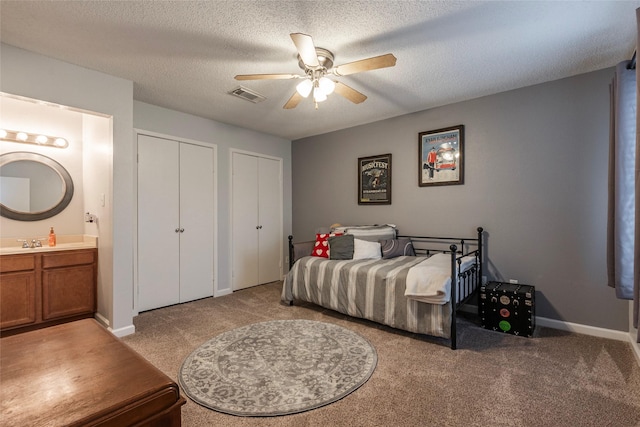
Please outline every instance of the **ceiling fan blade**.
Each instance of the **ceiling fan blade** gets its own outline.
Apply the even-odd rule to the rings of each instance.
[[[338,76],[344,76],[360,72],[395,66],[397,58],[394,55],[389,53],[384,55],[356,61],[338,66],[333,68],[332,73]]]
[[[338,81],[335,81],[336,85],[334,91],[336,93],[346,98],[352,102],[358,104],[364,102],[368,97],[347,85],[344,84]]]
[[[291,97],[283,107],[285,109],[294,109],[303,98],[296,90],[293,95]]]
[[[247,75],[236,75],[235,78],[237,80],[252,80],[273,79],[293,79],[301,77],[301,76],[294,74],[251,74]]]
[[[320,65],[318,59],[316,49],[311,36],[301,33],[291,33],[290,36],[295,45],[302,60],[305,65],[309,67],[317,67]]]

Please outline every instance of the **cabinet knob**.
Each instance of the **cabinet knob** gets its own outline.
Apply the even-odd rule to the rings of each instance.
[[[179,227],[178,229],[177,227],[175,230],[176,233],[179,233],[180,231]]]
[[[184,228],[181,228],[179,229],[180,233],[184,232]]]

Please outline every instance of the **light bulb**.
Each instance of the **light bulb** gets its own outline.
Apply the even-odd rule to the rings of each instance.
[[[324,95],[329,95],[334,91],[335,87],[335,83],[330,79],[326,77],[322,77],[321,79],[320,77],[318,84],[320,88],[326,94]]]
[[[6,130],[2,129],[0,129],[0,138],[6,138],[8,134]]]
[[[21,141],[26,141],[28,139],[28,135],[24,132],[18,132],[16,135],[16,139],[20,140]]]
[[[322,90],[317,87],[315,88],[314,89],[314,101],[317,102],[322,102],[326,100],[327,99],[327,95]]]
[[[43,144],[47,143],[48,139],[49,138],[44,135],[38,135],[36,139],[36,142],[40,144]]]
[[[63,138],[57,138],[54,143],[56,146],[60,147],[64,147],[67,145],[67,141]]]
[[[305,98],[307,98],[311,92],[313,85],[312,81],[308,79],[305,79],[297,85],[296,89],[299,94]]]

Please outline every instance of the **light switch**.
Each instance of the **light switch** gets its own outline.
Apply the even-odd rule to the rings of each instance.
[[[103,192],[100,197],[100,202],[102,207],[105,207],[105,195]]]

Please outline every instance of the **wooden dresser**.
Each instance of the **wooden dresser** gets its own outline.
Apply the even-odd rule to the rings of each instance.
[[[92,319],[85,319],[0,338],[0,376],[2,383],[0,390],[0,419],[3,426],[111,426],[115,427],[132,426],[164,427],[181,425],[181,407],[185,402],[176,383]]]
[[[86,249],[68,250],[7,255],[0,256],[0,332],[3,336],[65,322],[94,316],[96,309],[97,267],[98,255],[97,249]]]

